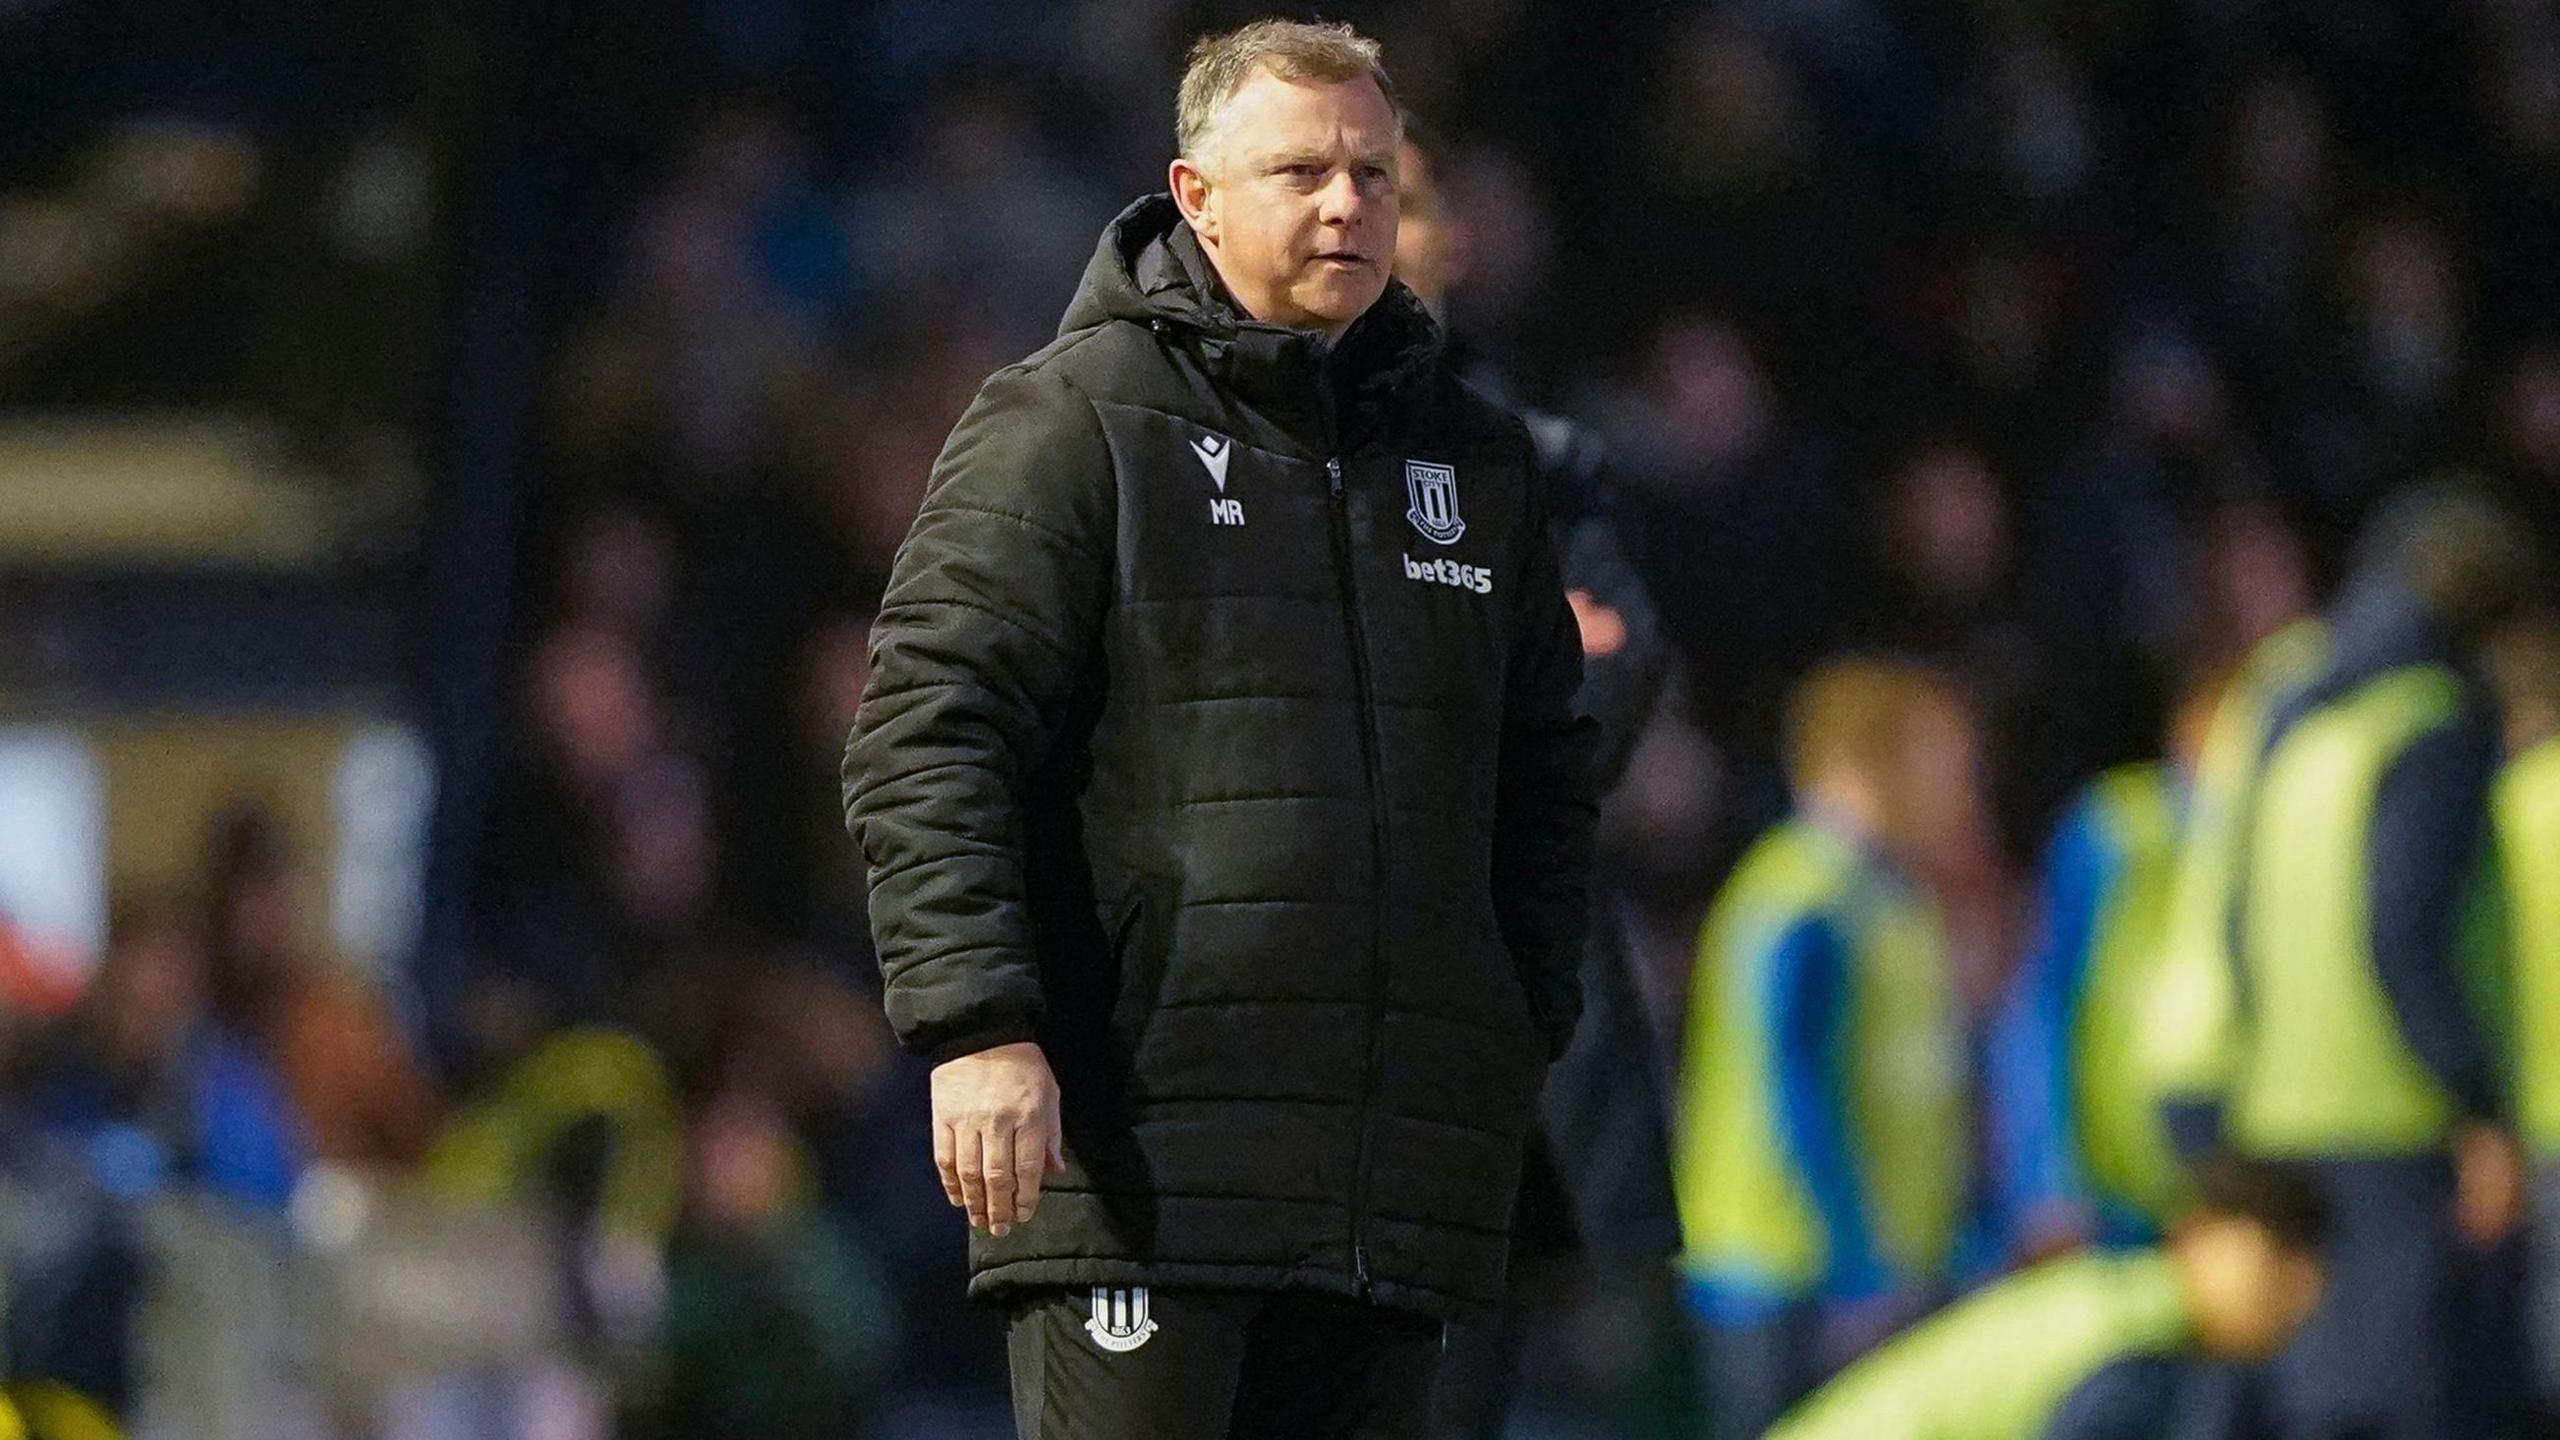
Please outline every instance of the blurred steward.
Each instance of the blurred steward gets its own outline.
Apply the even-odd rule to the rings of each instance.
[[[2560,1419],[2560,630],[2547,614],[2501,656],[2512,758],[2499,782],[2496,800],[2501,869],[2506,885],[2516,970],[2512,1052],[2517,1060],[2518,1127],[2533,1180],[2532,1290],[2537,1392],[2546,1424]]]
[[[2492,1434],[2522,1387],[2507,1243],[2520,1217],[2522,1186],[2499,1041],[2510,1010],[2488,839],[2490,787],[2504,748],[2500,713],[2481,673],[2489,643],[2520,618],[2531,596],[2531,553],[2504,513],[2463,491],[2427,490],[2394,504],[2371,525],[2322,639],[2296,658],[2297,680],[2270,693],[2259,760],[2232,807],[2222,919],[2231,957],[2219,984],[2188,985],[2177,1021],[2212,1041],[2189,1056],[2192,1073],[2221,1075],[2219,1105],[2189,1106],[2190,1140],[2211,1125],[2242,1155],[2305,1162],[2337,1223],[2329,1298],[2270,1376],[2272,1402],[2290,1435]]]
[[[2229,911],[2243,817],[2264,753],[2276,700],[2302,685],[2328,658],[2327,624],[2315,619],[2295,622],[2257,645],[2221,697],[2206,730],[2189,794],[2155,975],[2135,1033],[2135,1069],[2160,1099],[2163,1120],[2181,1154],[2198,1157],[2212,1147],[2215,1108],[2228,1084],[2233,1057],[2233,978]]]
[[[1998,1016],[1988,1048],[1991,1152],[1998,1205],[2020,1258],[2040,1259],[2092,1240],[2112,1248],[2153,1243],[2173,1208],[2180,1177],[2156,1092],[2134,1053],[2168,929],[2170,892],[2191,781],[2220,686],[2198,686],[2178,711],[2167,760],[2117,766],[2089,785],[2060,823],[2045,860],[2040,938],[2026,956]]]
[[[1793,700],[1788,763],[1797,810],[1753,845],[1717,900],[1700,938],[1676,1131],[1676,1179],[1693,1305],[1700,1319],[1716,1436],[1754,1436],[1833,1371],[1937,1297],[1948,1281],[1972,1146],[1963,1079],[1965,1036],[1938,910],[1916,880],[1935,853],[1981,823],[1974,724],[1959,694],[1933,673],[1910,663],[1864,659],[1830,663],[1811,676]]]
[[[1860,1361],[1770,1432],[1769,1440],[2099,1440],[2170,1434],[2199,1360],[2261,1361],[2283,1349],[2318,1304],[2324,1281],[2320,1252],[2327,1221],[2317,1192],[2299,1176],[2275,1166],[2222,1162],[2201,1169],[2197,1202],[2156,1246],[2056,1258],[1976,1294]]]

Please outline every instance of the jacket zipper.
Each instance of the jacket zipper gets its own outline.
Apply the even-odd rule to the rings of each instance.
[[[1368,786],[1372,839],[1374,908],[1369,961],[1369,1003],[1365,1014],[1366,1058],[1358,1109],[1354,1186],[1348,1222],[1354,1294],[1362,1300],[1371,1299],[1372,1283],[1365,1243],[1365,1214],[1368,1198],[1374,1103],[1383,1064],[1383,1030],[1386,1001],[1385,932],[1388,916],[1388,829],[1376,706],[1342,463],[1338,456],[1326,460],[1337,571],[1343,585],[1354,678],[1361,719],[1361,753]]]

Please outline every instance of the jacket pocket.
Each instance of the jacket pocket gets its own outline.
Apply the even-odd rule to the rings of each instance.
[[[1525,981],[1494,916],[1490,896],[1486,896],[1472,928],[1474,951],[1490,974],[1488,983],[1495,992],[1497,1008],[1506,1028],[1543,1056],[1545,1043]]]
[[[1170,886],[1152,877],[1136,876],[1108,922],[1116,990],[1110,1018],[1110,1035],[1116,1047],[1133,1055],[1161,995],[1167,961],[1172,910]]]

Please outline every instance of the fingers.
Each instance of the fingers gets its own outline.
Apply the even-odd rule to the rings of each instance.
[[[948,1203],[955,1208],[962,1208],[964,1201],[956,1156],[957,1140],[954,1128],[946,1123],[936,1123],[933,1127],[934,1163]]]
[[[957,1135],[958,1171],[963,1202],[973,1228],[985,1228],[989,1225],[988,1198],[981,1133],[974,1126]]]
[[[1027,1224],[1036,1214],[1046,1173],[1049,1153],[1047,1127],[1038,1120],[1017,1129],[1011,1138],[1011,1146],[1015,1161],[1016,1211],[1019,1221]]]
[[[992,1235],[1004,1236],[1019,1217],[1015,1176],[1013,1133],[1008,1129],[989,1129],[983,1135],[984,1179],[986,1199],[985,1221]]]
[[[1067,1168],[1063,1150],[1063,1125],[1053,1121],[1047,1128],[1045,1165],[1047,1174],[1063,1174]]]

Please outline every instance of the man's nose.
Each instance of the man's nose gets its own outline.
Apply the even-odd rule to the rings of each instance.
[[[1348,228],[1357,222],[1367,204],[1356,178],[1349,170],[1341,170],[1332,175],[1320,192],[1319,219],[1323,224]]]

